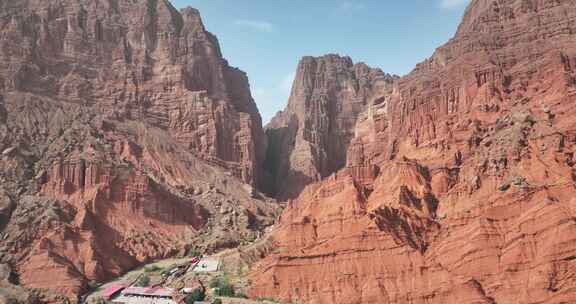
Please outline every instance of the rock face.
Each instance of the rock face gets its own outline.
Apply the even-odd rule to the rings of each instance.
[[[179,12],[165,0],[141,0],[128,3],[113,1],[47,1],[31,0],[27,1],[2,1],[2,42],[0,88],[7,92],[26,92],[77,104],[90,105],[108,118],[144,121],[156,127],[167,130],[186,147],[205,159],[223,164],[246,182],[256,184],[266,145],[261,128],[261,120],[249,90],[247,77],[243,72],[229,66],[222,57],[217,39],[205,30],[198,11],[189,8]]]
[[[366,110],[371,103],[384,100],[390,95],[395,78],[377,69],[373,69],[362,63],[354,64],[350,58],[336,55],[329,55],[318,58],[304,57],[299,64],[287,108],[275,116],[265,130],[270,144],[265,165],[268,172],[273,176],[272,183],[268,187],[269,191],[280,199],[292,198],[300,193],[304,186],[328,176],[345,166],[347,148],[354,135],[354,128],[359,114]]]
[[[576,1],[512,0],[472,0],[455,37],[409,74],[398,81],[389,100],[376,104],[360,116],[348,154],[347,167],[329,178],[309,186],[297,199],[290,202],[272,234],[278,248],[254,269],[252,295],[315,303],[570,303],[576,301],[576,174],[574,156],[576,149],[575,116],[576,84]]]
[[[196,247],[209,250],[237,245],[271,223],[277,208],[254,190],[259,184],[266,143],[260,118],[243,72],[229,66],[222,56],[216,38],[205,30],[198,11],[190,8],[178,11],[165,0],[112,1],[40,0],[0,1],[0,230],[0,262],[12,265],[24,286],[52,291],[55,298],[64,295],[73,299],[88,288],[88,283],[106,280],[148,260],[184,254]]]

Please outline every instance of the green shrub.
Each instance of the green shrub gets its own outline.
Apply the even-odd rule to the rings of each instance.
[[[203,301],[205,298],[206,297],[205,290],[201,288],[197,288],[193,290],[193,291],[185,300],[187,304],[194,304],[194,302],[199,301]]]
[[[257,238],[255,234],[252,234],[248,235],[245,239],[246,241],[251,243],[255,242]]]
[[[233,285],[226,282],[221,285],[221,286],[216,288],[214,292],[216,296],[231,297],[235,297],[235,290]]]
[[[154,265],[147,267],[144,268],[144,272],[149,273],[161,271],[162,269],[161,267]]]
[[[211,303],[214,304],[222,304],[223,303],[221,299],[216,299]]]
[[[227,279],[224,277],[216,277],[211,280],[209,284],[210,288],[214,288],[214,291],[215,295],[219,296],[230,297],[234,297],[235,295],[235,290],[233,285],[229,283]]]
[[[148,275],[144,274],[138,280],[136,284],[137,286],[142,287],[148,287],[150,283],[150,277]]]
[[[193,257],[199,257],[203,254],[202,253],[198,248],[195,247],[191,249],[190,250],[188,254],[188,256]]]

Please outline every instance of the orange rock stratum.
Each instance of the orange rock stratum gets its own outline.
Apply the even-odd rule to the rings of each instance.
[[[222,55],[217,38],[205,29],[197,9],[177,10],[166,0],[0,0],[0,303],[62,303],[65,297],[75,301],[96,285],[153,260],[238,247],[238,263],[250,266],[250,295],[308,304],[461,304],[574,304],[576,299],[576,0],[472,0],[454,37],[403,78],[335,54],[301,59],[288,105],[264,128],[245,73],[229,65]],[[266,232],[264,247],[240,247]],[[287,199],[283,213],[279,201]]]
[[[252,271],[252,296],[272,297],[302,303],[576,303],[576,175],[574,154],[576,145],[576,0],[472,0],[455,36],[412,72],[396,81],[392,92],[373,96],[356,122],[354,138],[349,146],[346,166],[328,178],[308,186],[298,198],[291,201],[276,225],[272,236],[277,246],[275,253],[262,260]]]

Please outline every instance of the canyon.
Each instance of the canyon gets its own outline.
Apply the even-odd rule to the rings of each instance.
[[[354,64],[351,58],[332,54],[321,57],[303,57],[298,66],[287,108],[276,115],[266,127],[266,134],[269,142],[269,146],[263,168],[273,177],[271,185],[267,185],[270,193],[280,200],[285,200],[297,196],[307,184],[322,180],[345,165],[347,148],[354,136],[354,131],[357,118],[374,100],[391,94],[394,81],[398,78],[362,63]]]
[[[258,236],[264,227],[271,225],[279,210],[278,204],[258,192],[266,144],[260,116],[251,96],[246,73],[230,66],[222,56],[217,39],[205,29],[198,11],[189,7],[178,11],[166,0],[134,1],[56,1],[0,1],[0,219],[1,233],[0,262],[16,274],[19,283],[30,290],[29,301],[60,303],[64,298],[74,301],[98,282],[106,281],[149,261],[201,251],[208,252],[237,246]]]
[[[273,299],[290,303],[489,303],[573,303],[576,299],[576,145],[576,2],[569,0],[471,0],[455,36],[407,75],[401,77],[336,54],[300,59],[288,104],[265,128],[250,90],[247,75],[224,60],[217,38],[205,29],[199,12],[192,8],[177,10],[167,0],[56,0],[0,0],[0,271],[0,303],[59,303],[76,300],[93,287],[146,263],[201,251],[207,253],[238,247],[238,255],[249,256],[250,297]],[[243,253],[240,247],[265,234],[266,247]]]
[[[311,183],[294,199],[290,199],[271,236],[276,244],[276,251],[258,263],[251,272],[252,296],[276,298],[291,302],[314,303],[569,303],[576,301],[576,172],[574,166],[576,143],[574,117],[575,110],[576,5],[573,1],[509,0],[476,0],[471,2],[454,37],[406,76],[392,80],[392,89],[377,91],[367,99],[354,128],[339,127],[338,132],[354,134],[347,149],[345,165],[324,166],[317,156],[331,153],[318,149],[317,140],[328,122],[316,119],[321,113],[314,98],[291,99],[288,111],[301,107],[299,115],[309,115],[310,119],[293,118],[304,126],[313,140],[296,136],[295,146],[307,146],[279,161],[291,164],[294,172],[303,171]],[[301,163],[321,164],[310,171],[298,170]],[[297,78],[292,97],[299,95]],[[351,106],[357,100],[346,99]]]

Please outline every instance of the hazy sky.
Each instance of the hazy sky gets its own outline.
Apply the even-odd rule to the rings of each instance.
[[[380,68],[388,73],[402,75],[406,74],[418,63],[432,54],[435,48],[448,41],[456,30],[468,0],[172,0],[173,4],[179,8],[191,6],[200,10],[207,29],[218,37],[225,57],[231,64],[247,72],[250,79],[252,92],[265,123],[278,111],[285,107],[296,67],[300,57],[308,55],[317,56],[329,53],[336,53],[349,56],[356,62],[365,62],[371,66]]]

